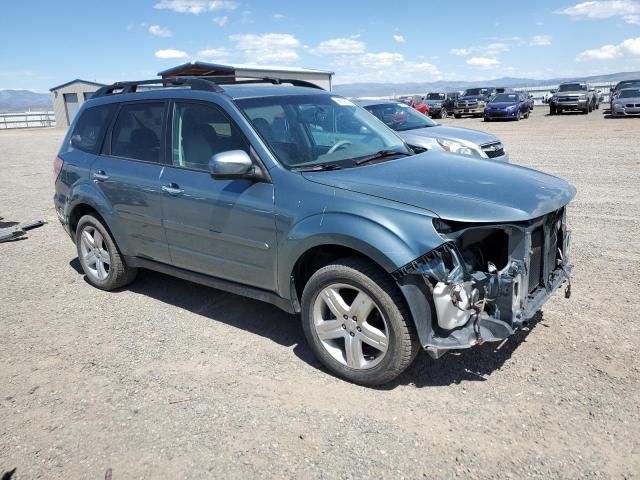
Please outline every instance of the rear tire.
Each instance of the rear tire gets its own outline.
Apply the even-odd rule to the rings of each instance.
[[[340,259],[321,268],[313,274],[305,286],[301,300],[303,329],[309,345],[322,364],[335,375],[353,383],[369,386],[384,384],[396,378],[411,364],[420,349],[412,318],[404,298],[396,285],[387,273],[371,262],[361,258],[351,257]],[[379,342],[377,347],[372,347],[372,339]]]
[[[462,118],[462,115],[460,114],[454,114],[454,116],[457,120],[458,119]]]
[[[557,114],[557,110],[555,106],[553,105],[551,105],[550,108],[550,113],[548,114],[552,115],[556,115]]]
[[[120,288],[132,282],[136,277],[137,269],[126,265],[110,233],[99,219],[92,215],[84,215],[78,222],[76,230],[76,243],[79,261],[89,283],[97,288],[108,291]]]

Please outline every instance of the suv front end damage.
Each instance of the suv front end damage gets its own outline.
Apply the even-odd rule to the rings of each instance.
[[[566,226],[565,208],[525,222],[502,224],[480,224],[455,222],[433,219],[434,226],[446,242],[397,270],[393,274],[404,294],[414,317],[422,346],[436,359],[449,350],[467,348],[487,342],[501,341],[529,322],[557,289],[566,284],[565,297],[569,297],[571,267],[568,257],[570,234]]]

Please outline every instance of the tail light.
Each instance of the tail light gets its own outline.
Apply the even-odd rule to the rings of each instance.
[[[59,156],[57,156],[54,161],[54,167],[53,165],[54,175],[54,180],[57,180],[59,176],[63,166],[64,162]]]

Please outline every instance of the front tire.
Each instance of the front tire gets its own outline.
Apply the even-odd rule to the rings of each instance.
[[[555,115],[557,114],[557,110],[555,106],[553,105],[551,105],[550,108],[550,115]]]
[[[457,120],[458,119],[462,118],[462,115],[460,114],[454,114],[454,116]]]
[[[133,281],[137,273],[137,269],[126,265],[122,256],[118,250],[110,233],[99,219],[91,215],[84,215],[79,221],[76,230],[76,243],[79,261],[90,284],[100,289],[108,291],[119,288]]]
[[[302,320],[304,332],[311,349],[326,368],[336,375],[350,382],[368,386],[384,384],[394,379],[408,367],[418,353],[419,344],[412,319],[405,301],[397,286],[387,273],[369,261],[353,257],[339,260],[321,268],[312,275],[305,287],[302,297]]]

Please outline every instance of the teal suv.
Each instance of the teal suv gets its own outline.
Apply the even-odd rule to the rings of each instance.
[[[434,151],[415,154],[396,133],[370,113],[346,99],[301,81],[266,78],[239,80],[227,78],[186,77],[161,80],[117,83],[103,88],[82,106],[55,159],[55,210],[77,248],[79,261],[89,283],[103,290],[119,289],[133,281],[139,268],[157,271],[273,304],[288,312],[299,314],[309,346],[329,371],[347,380],[366,385],[382,384],[396,378],[424,348],[434,359],[449,351],[504,339],[529,322],[556,289],[568,284],[571,269],[566,208],[576,190],[562,179],[533,170],[474,157]]]

